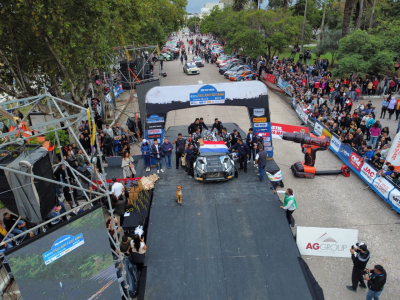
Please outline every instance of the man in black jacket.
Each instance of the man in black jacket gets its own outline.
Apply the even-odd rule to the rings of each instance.
[[[193,166],[194,156],[193,144],[189,144],[188,148],[186,149],[184,153],[186,157],[186,171],[188,175],[188,177],[192,177]]]
[[[382,266],[380,265],[375,265],[373,270],[371,270],[367,268],[366,270],[367,274],[363,278],[368,281],[367,282],[368,290],[366,299],[368,300],[377,299],[381,294],[384,288],[384,286],[386,282],[387,276],[386,272]]]
[[[214,128],[216,128],[218,132],[218,134],[221,134],[223,126],[221,122],[217,119],[219,118],[215,118],[215,122],[214,122],[212,127],[211,130],[212,132]]]
[[[199,118],[196,118],[194,122],[189,125],[188,130],[189,136],[190,136],[194,133],[196,132],[196,128],[200,127],[199,126]]]
[[[249,128],[249,131],[246,138],[246,143],[249,148],[250,152],[247,163],[250,163],[252,155],[253,153],[253,162],[255,162],[255,159],[257,140],[256,136],[254,134],[253,128]]]
[[[237,142],[238,139],[242,137],[241,136],[237,129],[234,129],[232,134],[231,135],[231,146],[234,146]]]
[[[204,130],[203,129],[204,127],[207,131],[208,129],[208,128],[206,124],[204,122],[203,118],[201,117],[199,121],[200,133]]]
[[[240,166],[239,170],[245,169],[244,170],[244,172],[247,173],[247,165],[246,161],[249,156],[250,149],[249,148],[246,144],[245,145],[240,137],[237,141],[237,143],[230,148],[229,147],[230,151],[232,149],[237,150],[237,151],[239,155],[239,162]]]
[[[178,135],[178,139],[175,139],[172,143],[172,144],[176,144],[176,169],[178,169],[181,162],[181,159],[183,154],[187,147],[186,140],[187,139],[182,138],[182,134],[180,132]]]
[[[350,249],[352,261],[353,261],[352,280],[352,286],[346,286],[346,288],[354,292],[356,292],[359,283],[361,288],[366,288],[365,281],[364,283],[363,273],[370,258],[370,253],[367,248],[366,244],[362,243],[357,243],[356,245],[358,249],[355,249],[353,245],[351,249]]]

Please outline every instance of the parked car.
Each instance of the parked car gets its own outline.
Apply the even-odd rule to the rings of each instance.
[[[230,75],[229,80],[232,81],[240,81],[251,80],[255,80],[258,75],[257,73],[251,70],[241,70],[243,71],[236,72]]]
[[[218,66],[220,67],[220,68],[225,66],[233,62],[235,62],[239,63],[239,60],[235,58],[233,58],[220,62]]]
[[[200,70],[195,63],[191,62],[188,62],[187,64],[186,62],[183,68],[183,72],[189,75],[192,74],[200,74]]]
[[[171,61],[173,60],[173,55],[171,53],[167,52],[165,53],[160,53],[160,56],[155,55],[156,60]]]
[[[226,71],[228,71],[232,68],[240,65],[238,61],[236,62],[232,62],[223,67],[219,68],[219,72],[222,76]]]
[[[244,70],[250,70],[250,67],[246,65],[241,65],[234,67],[224,73],[224,78],[229,79],[230,75],[236,72],[238,72]]]
[[[204,67],[204,61],[201,57],[197,56],[195,56],[194,58],[193,56],[193,61],[196,65],[200,67]]]

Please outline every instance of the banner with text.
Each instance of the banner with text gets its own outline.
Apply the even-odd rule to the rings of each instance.
[[[309,128],[307,127],[298,126],[283,124],[275,123],[271,123],[272,138],[278,139],[282,139],[283,132],[294,133],[298,133],[296,132],[303,133],[309,133]]]
[[[297,226],[296,232],[296,242],[301,255],[326,256],[351,258],[350,248],[358,242],[358,230],[352,229],[326,228]]]

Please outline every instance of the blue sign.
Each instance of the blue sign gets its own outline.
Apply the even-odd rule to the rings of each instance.
[[[273,149],[271,141],[272,134],[271,131],[271,126],[270,122],[267,122],[263,123],[252,123],[252,126],[254,130],[254,134],[257,136],[260,133],[263,138],[263,142],[264,148],[265,149],[267,153],[269,158],[273,158]]]
[[[347,161],[348,161],[352,153],[352,151],[350,147],[346,145],[342,144],[339,149],[338,155],[340,155],[340,157],[346,160]]]
[[[165,121],[166,120],[162,117],[157,116],[159,115],[152,115],[146,120],[148,124],[149,123],[164,123]]]
[[[43,254],[43,258],[46,265],[50,264],[51,263],[60,258],[69,252],[84,244],[83,234],[79,234],[76,236],[66,235],[61,237],[54,242],[52,246],[51,250]]]
[[[210,85],[205,85],[199,89],[197,93],[191,93],[190,96],[190,105],[198,105],[217,104],[224,104],[225,102],[225,92],[223,91],[217,91],[216,88]]]

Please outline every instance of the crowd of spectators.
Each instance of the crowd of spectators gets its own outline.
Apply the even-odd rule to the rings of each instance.
[[[296,62],[291,59],[273,57],[265,68],[266,72],[280,77],[292,87],[291,91],[292,103],[299,104],[306,114],[322,123],[333,133],[337,134],[342,143],[347,144],[353,148],[356,153],[378,170],[378,174],[384,176],[390,176],[393,182],[400,184],[399,178],[400,174],[393,172],[394,167],[384,163],[390,147],[391,138],[389,134],[389,127],[383,127],[379,119],[385,118],[387,111],[389,121],[395,114],[394,120],[398,121],[400,113],[400,99],[396,99],[394,93],[400,92],[400,83],[397,77],[391,78],[385,77],[381,78],[374,76],[367,78],[356,77],[332,79],[332,74],[328,68],[329,62],[325,59],[317,58],[312,65],[306,55],[303,63],[302,59]],[[380,115],[378,115],[378,109],[369,101],[360,100],[360,95],[385,95],[382,104]]]

